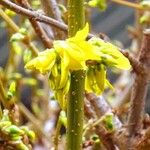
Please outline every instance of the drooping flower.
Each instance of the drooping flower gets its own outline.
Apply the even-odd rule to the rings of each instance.
[[[49,81],[52,91],[53,89],[61,107],[65,107],[66,96],[69,90],[70,84],[70,72],[77,70],[86,70],[87,72],[85,82],[85,89],[89,92],[94,92],[99,95],[103,92],[106,86],[112,87],[108,80],[106,78],[106,67],[111,66],[116,67],[122,69],[130,69],[130,64],[127,58],[124,56],[122,54],[117,47],[98,38],[93,38],[88,41],[86,39],[88,35],[89,31],[89,25],[87,24],[82,30],[78,31],[74,37],[69,38],[65,40],[60,40],[54,41],[53,45],[54,45],[52,49],[47,49],[46,51],[40,52],[38,56],[26,64],[25,68],[39,71],[43,74],[50,72]],[[86,63],[88,60],[97,62],[97,64],[93,66],[86,66]]]
[[[90,42],[94,45],[97,46],[97,47],[102,54],[101,53],[101,57],[104,63],[109,66],[113,66],[118,68],[120,69],[129,70],[131,67],[129,60],[122,54],[116,46],[108,42],[106,42],[98,38],[93,38],[88,42]]]

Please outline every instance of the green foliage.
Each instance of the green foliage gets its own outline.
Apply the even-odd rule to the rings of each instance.
[[[96,7],[100,9],[102,11],[104,11],[107,7],[106,0],[90,0],[88,3],[88,5],[92,7]]]
[[[61,111],[60,114],[60,120],[63,125],[67,128],[67,119],[66,112],[65,111]]]
[[[13,34],[10,39],[10,42],[14,42],[23,40],[27,34],[27,32],[25,28],[21,28],[20,30],[19,28],[19,32]]]
[[[24,64],[25,64],[32,59],[32,52],[30,50],[26,49],[23,53],[23,58]]]
[[[9,89],[7,93],[7,98],[10,99],[15,95],[16,91],[16,83],[13,81],[10,85]]]
[[[113,131],[114,129],[114,116],[111,112],[110,114],[105,114],[107,115],[103,116],[102,122],[104,123],[105,128],[109,131]]]
[[[34,132],[28,129],[28,127],[19,127],[13,124],[10,119],[9,115],[9,111],[8,110],[4,110],[3,113],[3,115],[0,121],[0,129],[1,139],[2,141],[8,143],[4,146],[4,149],[8,149],[11,148],[11,150],[30,150],[31,146],[30,144],[34,141],[35,137],[35,136]],[[24,140],[25,136],[27,138],[29,142],[25,143],[24,144]],[[13,90],[13,87],[12,88]]]
[[[150,24],[150,12],[148,11],[144,12],[144,13],[140,19],[140,23],[143,24]]]
[[[9,9],[6,9],[5,12],[8,16],[13,17],[17,14],[13,11]]]

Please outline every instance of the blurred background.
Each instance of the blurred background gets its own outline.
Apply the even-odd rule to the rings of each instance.
[[[132,25],[134,25],[134,19],[135,13],[133,9],[113,3],[110,4],[108,8],[104,12],[100,12],[98,9],[94,9],[94,13],[91,13],[91,19],[93,32],[99,33],[100,32],[104,33],[109,36],[112,40],[117,40],[121,42],[122,42],[125,47],[129,47],[131,43],[131,39],[127,31],[127,26]]]

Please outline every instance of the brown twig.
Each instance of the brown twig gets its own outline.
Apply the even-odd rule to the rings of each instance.
[[[13,31],[14,32],[18,32],[19,30],[19,28],[11,18],[0,8],[0,15],[6,22],[11,28]],[[31,41],[28,35],[26,35],[24,39],[21,41],[27,46],[28,46],[31,51],[33,55],[33,56],[37,56],[38,52],[38,50],[35,46]]]
[[[7,103],[6,104],[7,100],[6,93],[4,89],[4,87],[0,76],[0,92],[1,90],[0,96],[0,100],[4,107],[7,108],[8,108]]]
[[[137,150],[148,150],[150,146],[150,140],[149,142],[150,136],[150,128],[148,128],[145,132],[142,138],[137,142],[135,147],[136,149]]]
[[[141,73],[135,74],[135,78],[132,90],[131,99],[131,109],[129,115],[128,124],[134,124],[131,126],[129,126],[128,131],[130,136],[134,136],[139,133],[140,133],[142,126],[143,116],[145,103],[145,99],[147,92],[148,85],[150,72],[150,36],[150,32],[149,30],[145,30],[142,45],[141,50],[139,56],[139,62],[143,65],[145,69],[144,73]]]
[[[33,10],[26,9],[20,6],[19,6],[12,2],[8,0],[1,0],[0,3],[2,5],[6,8],[10,9],[14,11],[19,14],[21,14],[28,17],[32,19],[34,19],[38,21],[43,22],[56,27],[59,28],[64,31],[67,31],[67,25],[64,24],[59,22],[59,21],[56,20],[41,14],[36,11],[31,11]]]
[[[46,49],[47,48],[51,48],[53,44],[52,43],[52,42],[48,37],[46,33],[43,29],[40,23],[34,19],[29,18],[30,21],[35,31],[35,32],[41,40],[43,43]],[[27,0],[17,0],[18,3],[23,7],[27,9],[30,9],[31,11],[31,7]]]
[[[102,96],[96,96],[95,94],[91,93],[86,93],[86,95],[87,101],[88,99],[91,104],[92,102],[92,106],[93,106],[97,116],[99,117],[103,116],[106,112],[111,112],[111,108],[110,107],[107,103],[103,98]]]
[[[83,133],[83,135],[87,135],[86,134],[91,128],[95,128],[95,131],[96,133],[99,137],[103,144],[107,150],[115,150],[115,145],[113,141],[113,139],[114,137],[110,134],[108,132],[102,124],[100,123],[95,122],[95,124],[93,124],[94,122],[91,124],[90,122],[89,124]],[[94,120],[96,117],[94,112],[92,108],[90,98],[92,97],[92,93],[88,94],[87,92],[86,94],[86,98],[89,100],[85,100],[85,113],[86,111],[85,115],[87,118],[92,119]],[[106,109],[105,107],[102,111],[97,109],[96,107],[96,113],[99,114],[105,114],[106,112],[104,111],[109,110],[110,110],[106,105]],[[105,101],[104,103],[104,108],[105,106]],[[97,111],[101,111],[101,113],[99,112]],[[92,99],[95,100],[96,102],[96,99]],[[89,106],[90,104],[90,107],[87,106]],[[102,106],[101,107],[102,109]]]
[[[108,150],[116,150],[116,147],[112,139],[112,137],[113,139],[112,134],[108,133],[105,128],[101,125],[98,125],[94,128],[96,128],[96,133],[99,137],[102,142],[106,148]]]
[[[91,93],[87,93],[85,94],[87,101],[88,99],[91,104],[91,106],[93,106],[95,112],[98,117],[100,117],[107,113],[113,113],[113,112],[110,106],[102,96],[96,96],[95,94]],[[116,115],[114,118],[115,128],[119,128],[117,129],[121,128],[122,124]]]
[[[44,11],[46,15],[53,18],[62,23],[64,23],[61,17],[61,13],[60,11],[56,0],[41,0],[41,1],[43,8]],[[64,37],[64,32],[61,31],[56,28],[53,28],[55,37],[55,39],[63,39]]]
[[[88,119],[95,118],[96,118],[95,112],[93,110],[89,101],[85,99],[84,102],[84,111],[85,115]]]
[[[119,95],[119,98],[114,102],[113,107],[114,108],[118,111],[119,110],[123,108],[121,107],[125,106],[123,105],[130,101],[131,92],[131,88],[133,84],[132,82],[127,85],[129,86],[126,86],[124,90],[121,94],[121,98]]]
[[[43,9],[46,15],[49,16],[50,16],[59,21],[62,22],[61,15],[60,11],[59,10],[57,2],[54,0],[41,0],[41,4],[43,5]]]
[[[133,8],[139,10],[143,10],[141,11],[148,9],[143,7],[137,3],[135,3],[123,0],[111,0],[112,2],[122,5]]]
[[[141,62],[138,61],[135,57],[131,56],[128,52],[124,51],[121,50],[122,54],[126,57],[127,57],[130,62],[131,66],[132,64],[133,71],[137,73],[141,73],[144,74],[145,72],[144,73],[145,69],[144,67],[141,63]]]
[[[65,24],[58,21],[54,19],[41,14],[36,11],[30,10],[17,5],[14,3],[8,0],[1,0],[0,3],[0,4],[6,8],[7,8],[14,11],[15,12],[21,15],[23,15],[29,18],[37,20],[37,21],[45,23],[51,25],[60,29],[63,31],[67,32],[68,28],[69,27]],[[89,34],[88,37],[89,38],[93,37],[95,35]]]
[[[144,13],[139,10],[136,10],[135,13],[135,31],[137,34],[138,35],[136,39],[137,45],[137,49],[139,50],[141,45],[142,41],[143,28],[141,23],[140,22],[140,18],[141,18],[143,14]],[[140,3],[142,1],[140,0],[135,0],[136,3]],[[139,54],[139,51],[138,51],[137,50],[137,54]]]

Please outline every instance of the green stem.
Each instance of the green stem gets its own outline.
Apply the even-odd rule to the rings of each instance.
[[[75,35],[77,31],[83,28],[85,24],[85,19],[84,4],[84,0],[68,0],[68,36],[71,37]]]
[[[67,105],[67,150],[81,150],[82,148],[82,137],[83,129],[84,109],[84,90],[85,74],[84,70],[80,70],[76,71],[73,71],[71,74],[71,82],[69,94],[69,97]],[[77,31],[78,31],[84,27],[85,21],[84,2],[84,0],[68,0],[68,36],[71,37],[75,35]]]
[[[60,135],[60,131],[62,124],[60,118],[60,116],[59,116],[56,128],[54,140],[54,150],[58,150],[59,139]]]
[[[9,108],[8,107],[6,103],[7,99],[5,90],[1,79],[0,77],[0,100],[5,108]]]
[[[67,150],[81,150],[82,148],[82,139],[83,127],[84,109],[83,105],[84,93],[84,84],[85,74],[83,70],[78,70],[80,71],[76,71],[72,72],[71,77],[71,82],[69,95],[69,99],[67,109]]]

